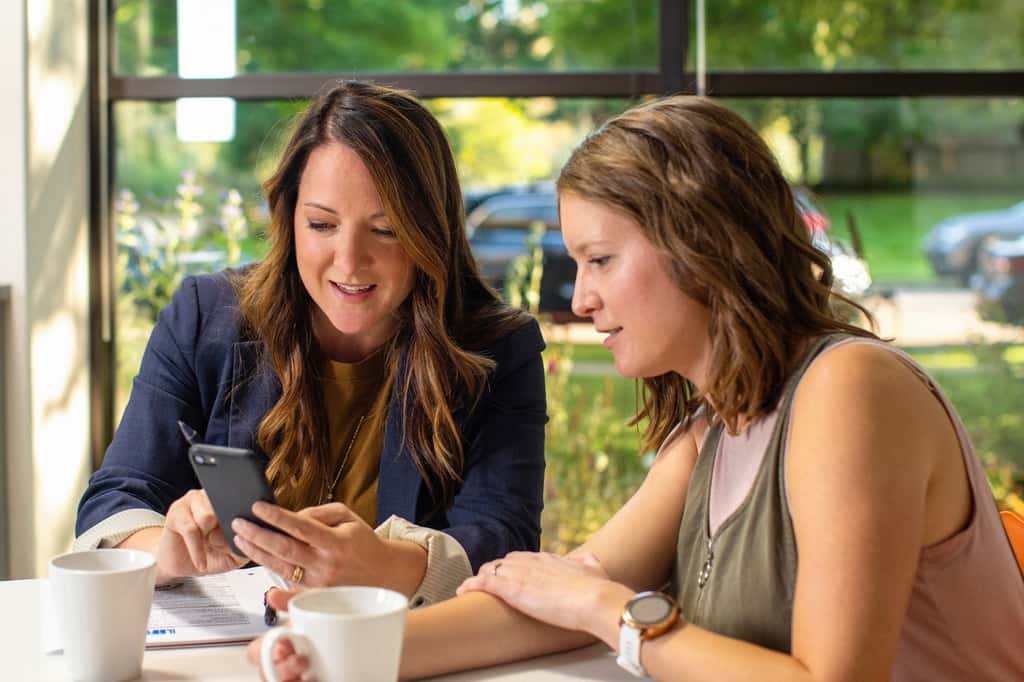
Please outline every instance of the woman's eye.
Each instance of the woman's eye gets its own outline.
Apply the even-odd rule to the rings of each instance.
[[[588,262],[599,267],[605,266],[610,259],[610,256],[599,256],[595,257],[588,258]]]
[[[391,229],[386,227],[375,227],[371,229],[373,233],[379,236],[390,238],[394,238],[396,236],[395,231]]]
[[[308,227],[315,231],[324,231],[329,229],[333,226],[330,223],[313,221],[308,221]]]

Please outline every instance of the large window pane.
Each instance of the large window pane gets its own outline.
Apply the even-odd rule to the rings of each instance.
[[[272,0],[210,0],[209,6],[235,2],[237,56],[236,73],[354,71],[435,72],[489,70],[596,70],[638,68],[655,69],[657,64],[657,1],[653,0],[441,0],[426,2],[367,2],[352,0],[311,0],[301,3]],[[178,4],[169,0],[119,0],[116,4],[116,70],[123,74],[150,75],[179,73]]]
[[[706,2],[707,69],[880,70],[923,69],[976,70],[1021,69],[1024,65],[1024,4],[1014,0],[942,0],[934,2],[903,0],[715,0]]]

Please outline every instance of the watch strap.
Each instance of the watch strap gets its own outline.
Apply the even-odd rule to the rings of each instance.
[[[641,631],[631,625],[624,623],[620,626],[619,641],[619,652],[615,662],[622,668],[637,677],[648,677],[640,661]]]

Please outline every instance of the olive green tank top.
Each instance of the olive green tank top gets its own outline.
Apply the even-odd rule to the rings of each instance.
[[[706,436],[690,479],[677,544],[676,558],[671,583],[682,613],[688,621],[708,630],[786,653],[790,653],[793,594],[796,585],[797,549],[785,492],[783,457],[791,404],[800,380],[816,356],[829,345],[842,339],[844,335],[832,335],[816,340],[807,351],[802,361],[785,385],[777,407],[778,415],[754,481],[744,501],[721,524],[712,536],[709,532],[710,494],[716,455],[724,426],[720,421],[711,428]]]

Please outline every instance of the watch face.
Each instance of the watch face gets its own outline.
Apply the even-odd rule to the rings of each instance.
[[[629,607],[629,615],[638,625],[645,626],[659,624],[669,617],[673,609],[672,603],[660,594],[641,596],[632,601]]]

